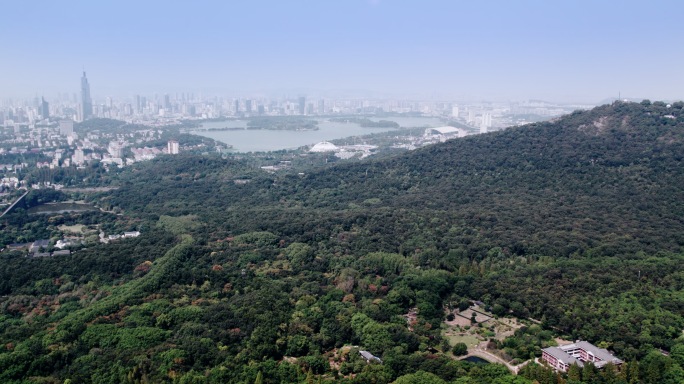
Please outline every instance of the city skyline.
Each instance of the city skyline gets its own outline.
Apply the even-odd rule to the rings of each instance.
[[[100,3],[73,1],[62,3],[39,1],[30,4],[6,4],[3,8],[9,17],[0,28],[0,35],[11,37],[4,42],[7,55],[0,63],[0,97],[30,97],[79,92],[74,80],[81,68],[89,73],[93,99],[155,93],[195,92],[231,96],[263,96],[286,95],[295,98],[305,95],[473,100],[512,100],[535,99],[564,102],[595,102],[614,97],[680,100],[684,81],[677,68],[684,55],[678,48],[684,29],[677,20],[684,4],[674,1],[659,1],[646,7],[636,2],[602,3],[583,1],[555,4],[534,1],[477,3],[433,1],[419,3],[376,1],[328,3],[305,1],[296,4],[266,1],[243,3],[201,2],[134,2]]]

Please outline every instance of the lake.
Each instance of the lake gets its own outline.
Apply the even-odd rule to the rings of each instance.
[[[288,149],[295,149],[307,145],[312,145],[322,141],[327,141],[354,136],[360,136],[389,131],[393,128],[365,128],[355,123],[347,123],[331,122],[324,118],[317,119],[319,130],[313,131],[260,130],[248,130],[244,129],[220,131],[191,131],[191,133],[213,139],[232,146],[234,151],[243,152],[274,151]],[[372,118],[373,121],[386,120],[397,122],[402,128],[427,127],[436,127],[446,125],[440,119],[427,117],[387,117],[385,118]],[[202,124],[202,129],[221,128],[246,128],[246,120],[230,120],[218,122],[207,122]]]
[[[469,357],[462,359],[460,360],[478,364],[489,364],[490,362],[477,356],[469,356]]]

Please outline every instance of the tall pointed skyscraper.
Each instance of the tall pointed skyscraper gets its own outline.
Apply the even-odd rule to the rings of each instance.
[[[93,113],[93,109],[92,102],[90,94],[90,87],[86,75],[85,70],[81,79],[81,119],[82,121],[92,117]]]
[[[304,115],[305,114],[306,98],[305,96],[300,96],[298,102],[299,100],[299,113],[300,115]]]
[[[47,119],[50,117],[49,114],[49,103],[42,97],[41,96],[40,112],[41,116],[43,119]]]

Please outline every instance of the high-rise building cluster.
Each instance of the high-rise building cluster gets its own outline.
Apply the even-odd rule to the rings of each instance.
[[[417,114],[455,120],[482,132],[518,123],[501,118],[506,114],[552,116],[587,107],[583,105],[562,106],[537,101],[520,103],[475,103],[427,100],[415,100],[318,97],[307,95],[272,97],[234,97],[212,96],[190,92],[156,94],[148,95],[136,94],[126,98],[103,97],[95,102],[91,94],[90,83],[84,70],[80,80],[80,94],[61,93],[50,99],[36,97],[30,101],[13,99],[0,100],[0,125],[11,126],[18,124],[41,125],[66,119],[80,122],[93,118],[106,118],[122,120],[131,123],[157,126],[177,123],[181,120],[204,119],[214,119],[224,117],[283,116],[317,116],[362,114],[369,115],[392,113]]]

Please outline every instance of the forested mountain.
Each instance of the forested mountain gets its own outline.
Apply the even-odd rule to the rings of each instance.
[[[235,162],[191,158],[172,163],[165,161],[146,163],[128,187],[120,189],[111,199],[113,204],[141,215],[157,215],[161,212],[177,214],[197,214],[218,224],[240,222],[238,230],[223,225],[230,233],[254,229],[268,229],[287,235],[289,222],[297,222],[292,235],[310,239],[315,234],[302,229],[295,212],[314,228],[339,224],[344,228],[354,224],[370,236],[378,232],[379,250],[402,251],[411,246],[408,240],[418,235],[419,248],[434,247],[441,251],[458,250],[473,259],[497,246],[508,248],[513,255],[540,254],[551,256],[585,255],[599,249],[603,255],[629,251],[680,251],[684,241],[683,171],[684,137],[680,105],[617,103],[586,112],[577,112],[562,119],[446,142],[385,160],[340,165],[303,176],[259,177],[247,185],[235,185],[228,181],[243,171]],[[441,225],[429,225],[426,220],[441,220]],[[247,211],[247,217],[237,217]]]
[[[79,250],[69,257],[33,261],[7,254],[0,264],[0,371],[1,382],[207,382],[266,383],[331,381],[369,383],[411,382],[502,383],[560,382],[677,383],[684,379],[684,254],[684,169],[684,104],[644,103],[618,102],[546,122],[454,140],[388,158],[340,164],[305,173],[264,174],[242,160],[194,156],[166,156],[137,165],[118,176],[119,188],[90,198],[101,207],[117,212],[144,232],[138,239]],[[440,330],[447,308],[469,300],[482,301],[495,315],[534,319],[545,332],[604,345],[629,363],[619,374],[585,372],[583,377],[563,377],[532,365],[515,378],[501,365],[480,366],[453,360]],[[538,356],[545,340],[530,341],[523,330],[501,343],[521,357]],[[382,358],[384,364],[365,364],[355,348],[365,349]],[[410,328],[402,316],[415,307],[419,317]],[[669,358],[658,350],[673,352]]]

